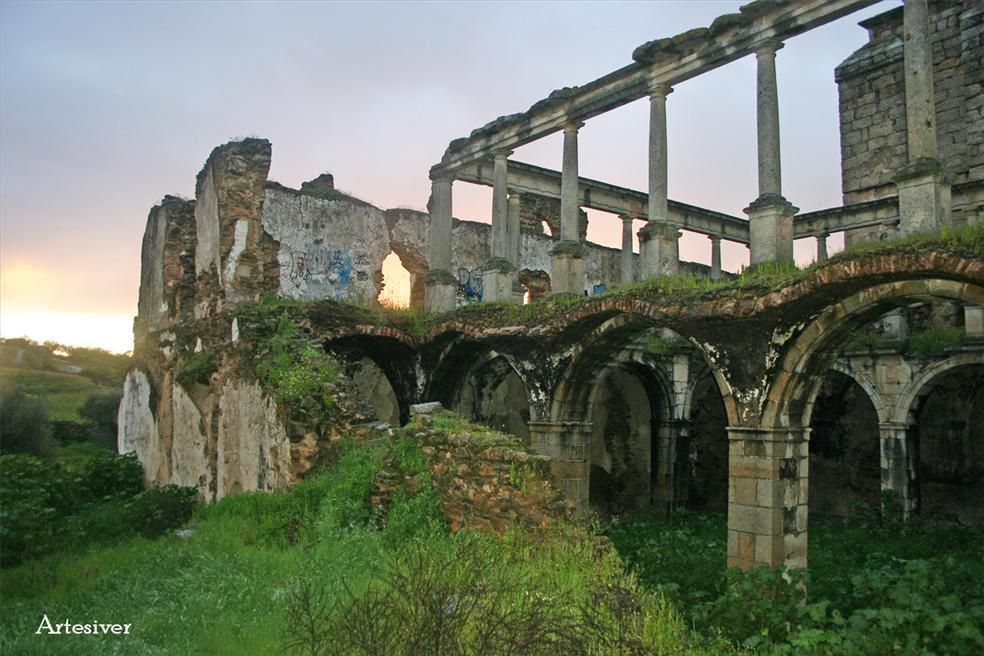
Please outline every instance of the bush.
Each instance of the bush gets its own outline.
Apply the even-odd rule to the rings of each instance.
[[[61,465],[53,461],[27,455],[0,455],[0,550],[0,566],[7,567],[15,565],[28,558],[50,551],[62,528],[60,520],[68,511],[75,498],[71,490],[71,482]]]
[[[41,456],[52,456],[58,447],[52,437],[47,408],[41,399],[28,395],[18,388],[0,389],[0,454],[24,453]]]
[[[109,452],[99,453],[84,461],[75,473],[75,491],[82,502],[133,497],[143,491],[143,470],[134,453],[119,455]]]
[[[168,484],[168,485],[152,487],[134,496],[127,504],[126,514],[133,527],[146,537],[155,537],[161,535],[170,529],[183,525],[191,518],[198,501],[198,494],[196,488]]]
[[[106,445],[115,445],[118,429],[117,423],[118,419],[118,412],[122,396],[121,392],[96,392],[88,396],[83,404],[78,410],[78,414],[88,421],[86,440]]]
[[[98,452],[80,463],[74,471],[57,462],[26,455],[0,456],[0,542],[2,546],[2,567],[9,567],[28,559],[59,551],[74,552],[93,544],[115,540],[140,533],[149,536],[159,535],[168,529],[181,525],[190,517],[197,499],[196,489],[171,485],[143,490],[141,468],[134,455],[119,456],[108,452]]]

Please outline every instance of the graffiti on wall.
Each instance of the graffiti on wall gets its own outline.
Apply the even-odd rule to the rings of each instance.
[[[369,280],[370,256],[365,252],[332,249],[320,244],[308,244],[304,251],[290,251],[289,278],[294,285],[306,287],[308,294],[339,300],[348,297],[348,286],[354,281],[364,282]]]
[[[456,275],[457,284],[456,295],[458,303],[481,302],[483,293],[482,270],[477,268],[470,270],[466,268],[459,268]]]

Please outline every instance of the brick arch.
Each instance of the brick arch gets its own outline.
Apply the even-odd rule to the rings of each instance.
[[[847,340],[850,333],[893,308],[898,302],[911,299],[939,298],[984,305],[984,286],[941,278],[928,278],[888,282],[863,289],[827,307],[800,332],[789,344],[785,345],[779,369],[771,375],[759,421],[763,428],[805,427],[809,425],[813,403],[822,381],[823,373],[831,368],[840,348]]]
[[[930,391],[929,384],[938,377],[956,368],[969,365],[984,365],[984,354],[979,353],[959,353],[931,365],[921,372],[919,376],[913,379],[901,394],[894,412],[893,421],[900,423],[907,423],[915,409],[917,403],[920,398]]]

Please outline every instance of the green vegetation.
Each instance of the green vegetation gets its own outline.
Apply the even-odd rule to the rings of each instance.
[[[16,388],[29,395],[42,399],[48,410],[50,419],[56,420],[82,422],[82,417],[77,412],[91,394],[108,391],[87,378],[74,374],[0,367],[0,385],[6,388]]]
[[[193,384],[201,384],[206,385],[210,383],[210,376],[217,370],[219,363],[217,354],[210,350],[203,350],[178,359],[175,377],[180,384],[187,387]]]
[[[965,339],[965,333],[963,329],[958,327],[948,327],[944,328],[932,328],[910,334],[905,351],[914,355],[944,355],[948,349],[958,345]]]
[[[849,654],[928,653],[979,654],[984,647],[980,626],[984,620],[984,532],[979,528],[929,526],[916,520],[904,523],[880,520],[873,512],[859,512],[854,520],[838,524],[814,520],[810,529],[810,569],[805,572],[726,572],[724,562],[726,523],[722,515],[677,513],[671,520],[641,519],[610,528],[608,533],[625,560],[636,568],[643,586],[661,591],[707,633],[718,634],[743,647],[781,654]]]
[[[0,455],[0,541],[3,545],[0,562],[4,568],[51,553],[68,554],[82,552],[92,544],[103,544],[137,534],[154,536],[188,519],[197,499],[197,492],[192,488],[169,486],[144,490],[142,468],[133,455],[118,456],[105,450],[66,465],[54,460],[25,455]]]
[[[366,444],[345,441],[333,466],[289,490],[267,493],[244,493],[198,509],[193,519],[190,538],[118,536],[113,543],[40,557],[0,572],[4,594],[0,602],[0,652],[46,654],[259,654],[282,653],[309,654],[581,654],[724,653],[728,646],[696,637],[660,593],[643,591],[612,549],[601,549],[591,534],[573,526],[538,532],[511,530],[501,537],[465,531],[450,535],[427,477],[422,451],[408,439]],[[35,632],[45,612],[54,621],[131,623],[130,636],[36,636]],[[377,471],[393,465],[412,475],[410,484],[395,493],[385,513],[371,509],[368,500]],[[42,489],[25,496],[53,497]]]
[[[302,401],[313,398],[320,401],[322,411],[329,412],[333,404],[329,386],[336,378],[337,374],[331,359],[322,348],[302,331],[288,313],[284,311],[277,323],[274,333],[264,344],[256,369],[256,373],[262,385],[282,403],[292,406],[300,406]]]

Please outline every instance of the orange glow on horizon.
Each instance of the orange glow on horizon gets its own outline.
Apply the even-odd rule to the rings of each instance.
[[[115,353],[124,353],[133,350],[132,316],[127,314],[79,313],[41,310],[37,311],[4,310],[0,316],[0,336],[7,338],[26,337],[39,343],[53,341],[69,346],[102,348]]]

